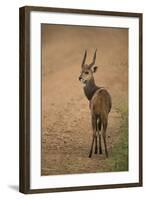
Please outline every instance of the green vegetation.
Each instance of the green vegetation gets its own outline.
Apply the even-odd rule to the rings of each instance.
[[[110,171],[128,171],[128,109],[125,105],[120,105],[120,108],[117,109],[117,113],[118,111],[121,115],[121,122],[120,131],[119,129],[120,135],[119,142],[113,146],[112,152],[110,156],[109,157],[106,162],[110,169]]]

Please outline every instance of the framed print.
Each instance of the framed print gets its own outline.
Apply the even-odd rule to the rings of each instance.
[[[40,7],[31,7],[27,6],[20,8],[20,192],[25,193],[32,193],[70,191],[142,186],[142,13],[136,13],[86,10]]]

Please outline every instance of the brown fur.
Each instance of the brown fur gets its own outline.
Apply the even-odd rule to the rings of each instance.
[[[95,92],[91,100],[91,113],[98,114],[100,113],[101,116],[103,112],[104,113],[107,115],[110,112],[111,108],[111,98],[109,93],[106,89],[102,88],[101,88]]]

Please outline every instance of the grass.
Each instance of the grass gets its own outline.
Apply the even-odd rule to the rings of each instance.
[[[121,124],[119,132],[120,132],[120,136],[119,141],[118,143],[114,145],[111,155],[108,156],[110,157],[106,160],[108,167],[109,165],[110,171],[128,171],[128,108],[124,105],[120,105],[120,107],[118,107],[117,112],[119,112],[121,115]]]

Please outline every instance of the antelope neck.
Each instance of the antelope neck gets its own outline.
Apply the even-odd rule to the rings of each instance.
[[[94,79],[87,81],[85,87],[84,86],[84,91],[85,95],[89,101],[91,100],[93,96],[96,91],[97,90],[101,87],[98,87],[95,83]]]

